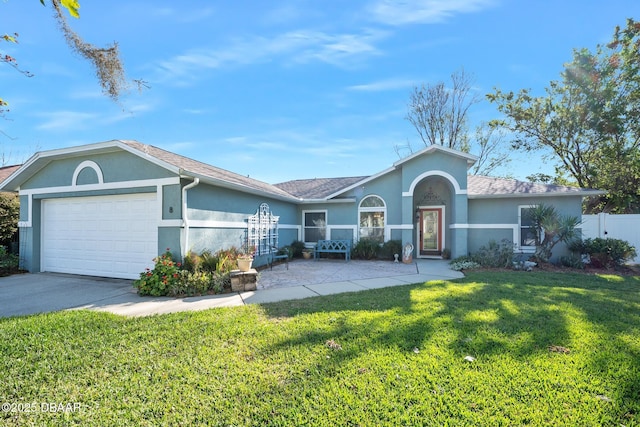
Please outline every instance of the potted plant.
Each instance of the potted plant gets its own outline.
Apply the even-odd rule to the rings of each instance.
[[[249,271],[251,269],[253,260],[253,255],[255,251],[255,248],[248,248],[245,246],[242,252],[238,255],[237,260],[238,269],[243,272]]]
[[[302,254],[304,259],[310,259],[312,255],[312,250],[308,248],[306,248],[302,250]]]

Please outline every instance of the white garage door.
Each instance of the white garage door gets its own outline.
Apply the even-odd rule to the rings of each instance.
[[[42,201],[42,238],[41,271],[109,277],[135,279],[147,267],[153,268],[153,258],[157,256],[158,215],[157,198],[155,193],[51,199]]]

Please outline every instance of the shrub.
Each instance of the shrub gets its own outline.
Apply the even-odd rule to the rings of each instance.
[[[181,264],[173,261],[171,253],[168,248],[165,253],[154,259],[155,265],[153,269],[147,269],[139,275],[141,277],[133,282],[133,286],[137,288],[140,295],[161,296],[167,295],[170,288],[175,287],[180,277],[180,268]]]
[[[499,244],[494,240],[489,241],[488,246],[483,246],[475,253],[471,257],[473,261],[484,267],[497,268],[511,267],[513,264],[513,251],[514,245],[509,239],[503,239]]]
[[[541,204],[528,210],[526,214],[535,231],[535,244],[536,248],[535,257],[538,261],[548,262],[552,256],[552,250],[556,244],[561,242],[566,243],[572,241],[577,236],[577,228],[581,221],[579,217],[567,215],[561,215],[554,206],[550,205]]]
[[[596,238],[592,239],[588,238],[582,242],[581,253],[589,254],[592,264],[597,267],[607,267],[621,266],[627,261],[633,259],[637,254],[635,248],[626,241],[618,239],[608,238]]]
[[[190,251],[186,255],[183,260],[182,269],[192,272],[199,270],[201,260],[199,255]]]
[[[237,267],[237,259],[240,252],[236,247],[230,247],[232,248],[217,251],[214,255],[217,261],[216,266],[216,271],[225,273],[229,273]]]
[[[13,274],[19,272],[19,259],[16,255],[8,253],[6,247],[0,245],[0,276],[5,276]]]
[[[155,265],[153,269],[146,269],[133,284],[137,289],[140,295],[163,296],[191,296],[212,293],[220,293],[230,286],[230,271],[234,269],[237,256],[237,249],[233,248],[217,252],[214,256],[210,251],[205,251],[200,254],[189,252],[185,258],[183,264],[174,262],[168,248],[166,253],[154,259]]]
[[[572,254],[568,256],[564,256],[560,257],[560,264],[566,267],[568,267],[578,269],[584,269],[584,263],[581,256],[578,254],[572,253]]]
[[[394,254],[398,254],[401,259],[402,255],[402,242],[399,240],[389,240],[383,244],[380,250],[379,254],[381,258],[392,260],[394,259]]]
[[[19,212],[19,199],[17,195],[12,193],[0,193],[0,242],[8,242],[12,239],[18,228]]]
[[[462,256],[455,259],[450,262],[450,268],[453,270],[458,271],[477,268],[482,267],[470,257],[466,256]]]
[[[296,258],[302,257],[302,253],[305,248],[305,246],[304,242],[297,240],[296,240],[291,243],[290,247],[291,247],[292,251],[290,254],[291,257]]]
[[[219,258],[211,253],[211,252],[207,250],[200,253],[200,270],[211,273],[215,272],[218,268]]]
[[[209,291],[216,293],[221,293],[228,289],[230,290],[231,286],[230,273],[228,272],[223,272],[217,271],[212,274],[212,279],[210,283]]]
[[[377,258],[378,254],[380,250],[380,245],[378,241],[370,239],[364,238],[360,239],[353,249],[353,257],[356,258],[369,260]]]

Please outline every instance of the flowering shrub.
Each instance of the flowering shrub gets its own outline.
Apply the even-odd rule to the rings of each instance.
[[[228,256],[224,255],[221,259],[214,257],[207,251],[200,255],[189,253],[185,259],[185,265],[174,261],[168,247],[165,253],[154,259],[154,269],[146,269],[133,284],[137,289],[140,295],[161,296],[190,296],[224,292],[225,288],[230,288],[230,278]],[[215,269],[210,266],[215,264]]]
[[[165,253],[154,259],[155,265],[153,269],[147,269],[140,274],[140,278],[134,281],[133,286],[137,288],[140,295],[162,296],[167,295],[170,288],[175,287],[180,278],[180,270],[181,264],[174,261],[168,247]]]

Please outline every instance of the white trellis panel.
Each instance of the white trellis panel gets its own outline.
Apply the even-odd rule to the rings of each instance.
[[[274,249],[278,247],[278,226],[279,216],[272,215],[268,203],[262,203],[257,211],[255,215],[250,216],[248,220],[247,237],[247,243],[249,248],[254,248],[256,257],[258,255],[270,254]]]

